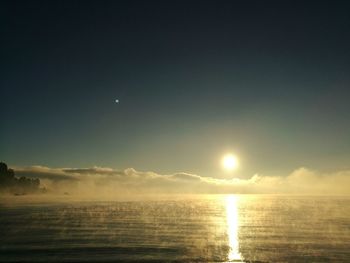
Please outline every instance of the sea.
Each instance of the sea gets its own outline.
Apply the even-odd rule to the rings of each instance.
[[[221,262],[350,262],[350,197],[338,196],[237,195],[193,195],[170,196],[140,197],[127,200],[91,201],[27,202],[27,196],[17,196],[22,202],[0,201],[0,262]]]

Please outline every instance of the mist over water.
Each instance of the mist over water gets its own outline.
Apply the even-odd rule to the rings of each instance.
[[[2,202],[0,222],[0,227],[0,262],[75,262],[79,261],[122,262],[228,262],[350,262],[350,197],[314,197],[267,195],[176,195],[170,196],[137,197],[117,201],[71,202],[35,202],[27,203],[18,201],[17,203]]]
[[[349,187],[350,181],[350,170],[341,170],[325,173],[301,167],[296,169],[290,173],[279,176],[260,175],[256,174],[244,179],[235,177],[221,178],[217,178],[214,174],[211,178],[195,174],[181,172],[170,174],[161,174],[153,172],[138,171],[132,168],[128,168],[124,170],[118,170],[106,167],[76,168],[54,168],[39,166],[31,166],[33,167],[15,168],[16,176],[23,176],[34,179],[40,179],[40,187],[44,187],[47,191],[46,198],[50,200],[61,199],[62,194],[71,196],[73,200],[81,199],[90,200],[104,200],[109,199],[114,200],[141,194],[229,194],[233,193],[240,194],[287,194],[310,195],[350,195]]]

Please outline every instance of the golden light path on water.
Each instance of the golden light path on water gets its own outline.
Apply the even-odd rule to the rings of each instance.
[[[229,245],[230,249],[229,251],[228,258],[229,262],[243,262],[243,260],[242,256],[239,251],[239,236],[238,238],[239,222],[238,210],[237,201],[237,197],[233,195],[230,195],[226,197],[226,208],[227,228],[227,232],[229,241]]]

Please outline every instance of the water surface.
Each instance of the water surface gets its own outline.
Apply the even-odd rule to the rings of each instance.
[[[98,202],[42,203],[31,204],[17,203],[16,205],[7,203],[0,206],[0,262],[160,262],[350,262],[350,197],[311,197],[289,196],[249,195],[204,196],[126,201]]]

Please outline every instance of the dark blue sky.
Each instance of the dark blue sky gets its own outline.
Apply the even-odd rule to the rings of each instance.
[[[128,167],[165,173],[183,171],[208,176],[221,176],[222,172],[217,163],[224,152],[233,151],[240,157],[241,167],[234,176],[248,177],[255,173],[270,174],[285,174],[301,166],[322,170],[350,169],[350,48],[350,5],[345,1],[178,1],[19,1],[3,1],[0,5],[1,55],[1,101],[0,158],[9,164],[20,166],[37,164],[58,167],[106,166],[122,169]]]

